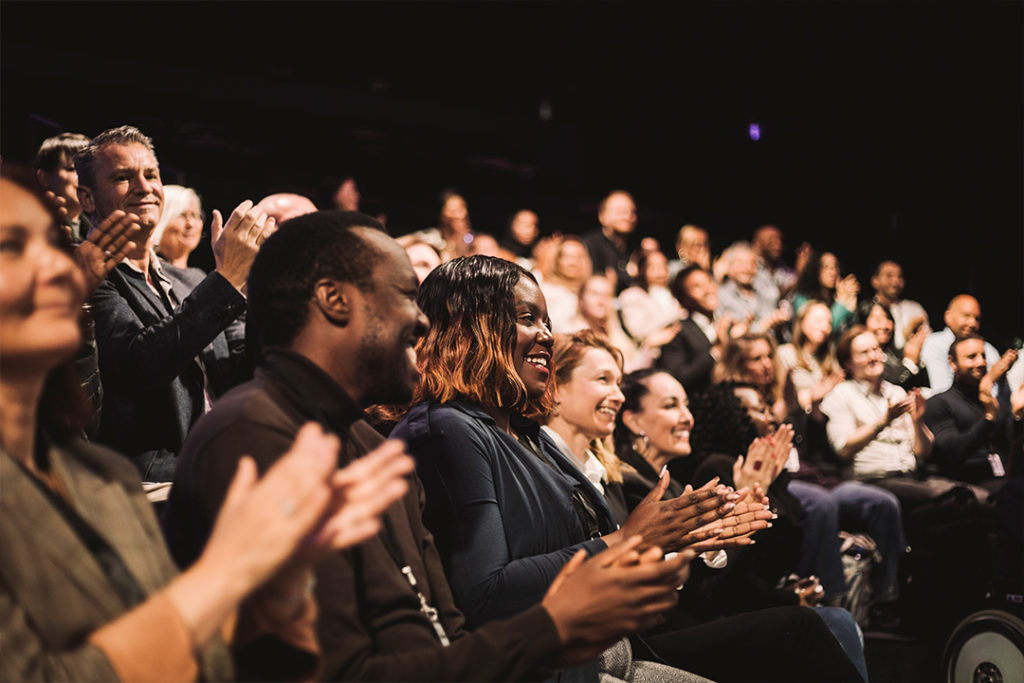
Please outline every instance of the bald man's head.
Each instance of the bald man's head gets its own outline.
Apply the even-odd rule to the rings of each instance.
[[[946,324],[954,333],[957,338],[977,333],[980,327],[981,310],[979,302],[972,295],[961,294],[951,300],[944,315],[944,320]]]
[[[291,218],[315,212],[317,208],[310,199],[301,195],[290,193],[276,193],[266,197],[257,204],[257,208],[276,220],[278,225]]]

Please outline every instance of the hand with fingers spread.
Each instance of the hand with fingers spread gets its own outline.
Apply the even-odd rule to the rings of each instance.
[[[92,294],[102,283],[110,272],[130,253],[136,249],[137,244],[133,239],[140,230],[138,215],[115,210],[97,226],[90,230],[85,240],[74,248],[75,259],[86,278],[87,296]]]
[[[739,496],[729,488],[718,484],[717,477],[696,490],[689,490],[674,499],[662,500],[670,481],[667,471],[663,471],[656,486],[636,507],[619,530],[605,537],[609,545],[635,535],[643,536],[645,546],[656,545],[670,552],[678,551],[687,544],[687,534],[729,513]]]
[[[59,196],[51,190],[45,190],[45,198],[54,206],[62,223],[63,223],[68,219],[69,213],[67,207],[67,200],[63,197]]]
[[[219,211],[214,210],[211,225],[211,240],[217,271],[234,286],[241,291],[245,285],[251,266],[260,246],[276,229],[275,220],[256,208],[250,200],[245,200],[234,210],[225,224]]]
[[[768,499],[748,488],[736,492],[738,497],[733,508],[721,518],[713,521],[689,534],[687,547],[698,552],[705,552],[753,544],[752,535],[758,531],[772,527],[771,521],[775,516],[768,507]]]
[[[348,547],[377,532],[379,515],[407,490],[403,478],[414,466],[399,443],[389,442],[342,471],[336,471],[339,440],[312,423],[301,428],[290,450],[259,479],[255,463],[249,456],[241,459],[205,549],[193,567],[168,587],[168,592],[197,643],[206,641],[241,600],[273,577],[270,587],[283,604],[302,603],[312,564],[328,551]]]
[[[589,559],[583,551],[578,552],[557,575],[542,602],[555,624],[564,648],[558,666],[572,666],[592,659],[621,637],[652,627],[660,621],[662,613],[677,603],[677,587],[687,580],[693,551],[685,551],[664,561],[660,547],[651,547],[641,552],[642,538],[633,536]]]

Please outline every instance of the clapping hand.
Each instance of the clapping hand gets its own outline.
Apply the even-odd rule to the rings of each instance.
[[[560,667],[573,666],[594,658],[621,637],[650,628],[660,622],[662,613],[677,604],[677,587],[686,581],[694,552],[684,551],[669,559],[664,559],[660,547],[650,547],[641,552],[642,537],[633,536],[589,559],[582,549],[571,559],[556,577],[542,602],[554,621],[564,648],[558,663]]]
[[[134,240],[140,231],[139,216],[116,209],[97,226],[90,230],[85,240],[75,247],[74,256],[86,279],[86,296],[90,295],[100,286],[107,276],[125,257],[136,249],[137,244]]]

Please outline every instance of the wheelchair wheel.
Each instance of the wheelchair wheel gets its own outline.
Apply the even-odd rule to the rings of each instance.
[[[947,643],[943,656],[944,680],[948,683],[1018,683],[1024,680],[1024,621],[1009,613],[998,610],[983,610],[970,615],[955,628]]]

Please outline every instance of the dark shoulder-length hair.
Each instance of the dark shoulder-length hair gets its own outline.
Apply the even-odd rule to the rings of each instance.
[[[59,443],[65,443],[75,437],[81,436],[92,412],[80,382],[79,374],[71,359],[67,359],[52,369],[47,375],[39,402],[37,422],[40,430]],[[60,225],[60,217],[54,204],[50,201],[30,170],[24,167],[5,162],[0,164],[0,178],[11,183],[28,192],[41,204],[50,216],[54,225]],[[70,232],[62,226],[56,231],[58,247],[70,255],[74,251]]]
[[[895,341],[895,327],[896,323],[890,308],[886,305],[874,299],[868,299],[860,302],[854,316],[854,323],[866,327],[867,321],[875,307],[880,308],[893,325],[893,331],[889,339],[883,347],[883,350],[895,353],[897,352]]]
[[[530,398],[517,370],[514,353],[517,338],[514,288],[522,277],[537,282],[532,274],[517,264],[495,257],[476,255],[454,259],[434,269],[421,284],[418,295],[418,304],[430,320],[430,330],[416,345],[421,376],[414,400],[445,402],[455,399],[464,399],[488,408],[510,409],[529,417],[539,417],[549,412],[552,405],[553,383],[549,382],[546,392],[541,398]]]

